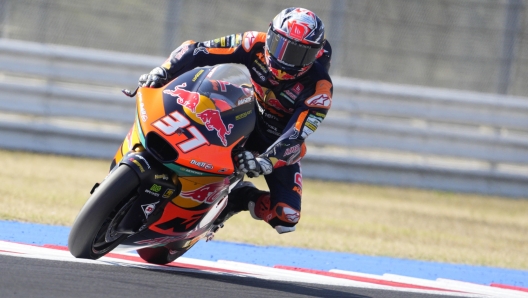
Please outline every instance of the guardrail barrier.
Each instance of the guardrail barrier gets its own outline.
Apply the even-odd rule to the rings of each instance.
[[[308,152],[302,162],[304,177],[403,186],[528,198],[528,98],[380,83],[343,78],[334,78],[334,96],[331,110],[317,132],[307,139]],[[0,39],[0,136],[3,148],[103,158],[111,158],[133,122],[135,101],[121,94],[120,89],[134,87],[140,74],[147,72],[164,61],[166,57],[155,57]]]

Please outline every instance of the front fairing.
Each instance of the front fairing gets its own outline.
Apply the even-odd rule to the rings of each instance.
[[[231,154],[234,147],[249,136],[254,127],[256,117],[254,107],[254,102],[249,77],[237,67],[232,65],[223,65],[214,67],[197,68],[180,76],[162,88],[139,88],[137,98],[137,131],[142,145],[148,150],[154,151],[149,141],[149,134],[155,134],[165,140],[176,153],[177,158],[168,161],[164,159],[163,163],[181,176],[200,176],[200,174],[231,175],[234,171]]]

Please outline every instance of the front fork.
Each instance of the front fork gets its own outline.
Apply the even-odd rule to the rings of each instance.
[[[140,184],[137,190],[137,198],[127,213],[116,227],[116,231],[123,234],[134,234],[144,229],[157,220],[161,215],[165,205],[180,193],[181,189],[181,185],[177,175],[158,161],[147,151],[142,146],[138,146],[132,151],[125,154],[117,166],[127,166],[134,170],[139,178]]]

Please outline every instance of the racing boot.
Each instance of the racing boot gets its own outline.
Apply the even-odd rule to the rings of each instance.
[[[260,191],[260,195],[250,197],[250,201],[248,203],[248,209],[252,217],[257,220],[264,220],[269,224],[280,234],[295,231],[295,225],[298,221],[300,217],[300,212],[283,203],[278,203],[272,210],[271,208],[269,192]]]
[[[253,194],[263,192],[256,188],[254,184],[250,182],[242,181],[234,187],[228,196],[228,200],[227,205],[215,221],[214,224],[222,228],[224,222],[234,215],[242,211],[248,211],[248,202],[252,196],[256,196]]]

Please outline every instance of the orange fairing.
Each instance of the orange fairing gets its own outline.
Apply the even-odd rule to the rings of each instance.
[[[184,208],[193,208],[202,204],[211,205],[218,197],[222,195],[222,191],[229,185],[229,180],[224,177],[212,176],[206,177],[181,177],[180,180],[182,188],[181,192],[177,197],[172,200],[173,203]]]
[[[138,116],[141,127],[143,138],[150,132],[155,132],[169,142],[179,154],[177,161],[178,165],[204,172],[208,172],[213,174],[230,175],[235,171],[231,157],[231,151],[238,141],[228,145],[226,138],[230,133],[233,126],[233,123],[224,123],[214,102],[206,96],[186,90],[184,85],[179,85],[172,88],[161,89],[149,88],[140,88],[137,97]],[[170,95],[170,104],[178,104],[179,108],[167,114],[164,107],[168,103],[163,101],[163,93]],[[222,145],[212,144],[203,134],[209,131],[216,132],[215,140],[219,140]]]
[[[213,208],[223,207],[223,201],[228,194],[229,179],[226,177],[191,177],[187,178],[179,177],[182,184],[181,193],[168,204],[165,208],[161,218],[150,226],[150,230],[167,235],[181,235],[183,232],[195,229],[202,219],[203,215]],[[208,220],[213,220],[213,217]]]
[[[171,204],[167,204],[164,210],[162,217],[156,222],[152,224],[149,228],[151,230],[158,233],[168,235],[176,235],[187,234],[186,232],[193,229],[199,222],[202,218],[204,214],[208,212],[210,208],[206,209],[198,210],[192,210],[184,209],[175,205]]]
[[[120,161],[126,153],[132,151],[136,145],[137,145],[141,144],[138,133],[137,128],[138,128],[136,124],[134,124],[129,131],[124,140],[122,144],[119,148],[114,157],[114,162],[116,163]]]

